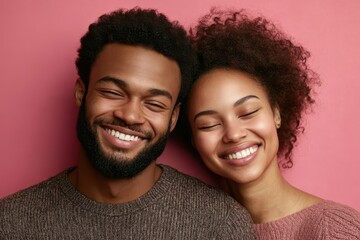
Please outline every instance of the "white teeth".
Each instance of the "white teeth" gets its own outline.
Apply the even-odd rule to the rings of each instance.
[[[241,153],[242,156],[247,156],[248,155],[246,151],[247,150],[242,150]]]
[[[248,148],[235,153],[227,155],[225,158],[232,160],[233,159],[241,159],[246,157],[253,153],[257,152],[258,146],[256,145]]]
[[[140,138],[137,136],[129,135],[122,133],[119,132],[114,130],[106,129],[107,132],[113,136],[121,140],[128,141],[138,141]]]

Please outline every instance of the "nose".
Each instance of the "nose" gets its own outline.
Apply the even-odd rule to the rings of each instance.
[[[141,107],[141,102],[137,100],[130,100],[125,103],[121,104],[114,112],[114,117],[121,119],[125,123],[128,125],[137,125],[141,124],[145,122],[145,118]]]
[[[223,141],[225,143],[232,143],[240,141],[243,138],[247,136],[247,130],[245,126],[242,124],[238,122],[240,121],[233,120],[233,121],[226,123],[224,130]]]

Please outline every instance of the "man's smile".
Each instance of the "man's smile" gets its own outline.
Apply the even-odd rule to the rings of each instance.
[[[115,137],[121,140],[126,141],[138,141],[140,138],[137,136],[127,134],[117,131],[113,129],[106,128],[105,130],[114,137]]]

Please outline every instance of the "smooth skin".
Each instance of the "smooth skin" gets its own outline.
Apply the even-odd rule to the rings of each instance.
[[[278,164],[278,139],[277,130],[281,125],[281,110],[276,106],[271,106],[265,90],[253,77],[239,71],[230,69],[215,69],[199,77],[195,83],[190,93],[188,103],[188,118],[192,132],[192,141],[200,156],[209,169],[223,178],[225,187],[230,194],[248,209],[255,223],[262,223],[276,220],[294,213],[321,201],[321,199],[304,192],[290,185],[282,176]]]
[[[79,107],[85,100],[87,117],[92,129],[97,133],[101,148],[105,154],[121,158],[132,159],[144,149],[159,140],[168,130],[172,131],[175,126],[179,112],[179,104],[176,103],[180,88],[180,70],[176,62],[152,50],[146,48],[113,43],[105,46],[98,56],[92,67],[87,92],[81,78],[77,82],[75,88],[75,100]],[[74,186],[83,194],[95,201],[114,204],[127,202],[137,199],[151,189],[161,175],[161,170],[154,161],[146,169],[136,176],[130,179],[109,179],[98,172],[89,162],[84,151],[82,150],[78,167],[75,171],[70,174],[70,179]],[[132,140],[122,140],[109,134],[113,130],[132,138]],[[136,126],[136,130],[126,127],[128,126]],[[115,122],[121,122],[124,124],[112,124]]]

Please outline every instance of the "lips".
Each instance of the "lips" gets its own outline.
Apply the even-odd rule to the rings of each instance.
[[[219,157],[225,161],[223,162],[232,165],[230,166],[238,167],[242,167],[247,165],[254,160],[258,152],[260,145],[255,143],[246,143],[239,146],[236,146],[228,150],[219,156]]]
[[[137,141],[141,139],[139,136],[132,135],[123,133],[119,131],[113,130],[115,129],[105,128],[106,132],[107,132],[114,137],[115,137],[121,140],[126,141]]]
[[[235,159],[241,159],[245,158],[254,153],[258,150],[258,146],[256,145],[250,147],[233,153],[223,156],[223,158],[232,160]]]
[[[245,143],[238,146],[231,148],[219,155],[222,159],[231,160],[236,160],[248,158],[250,156],[254,154],[258,151],[259,147],[259,144],[253,143]]]
[[[124,150],[129,150],[137,148],[145,143],[145,141],[149,141],[153,135],[150,133],[145,133],[138,131],[125,127],[118,125],[103,124],[99,125],[100,129],[100,134],[103,144],[107,145],[114,150],[114,149],[118,149],[119,151]]]

